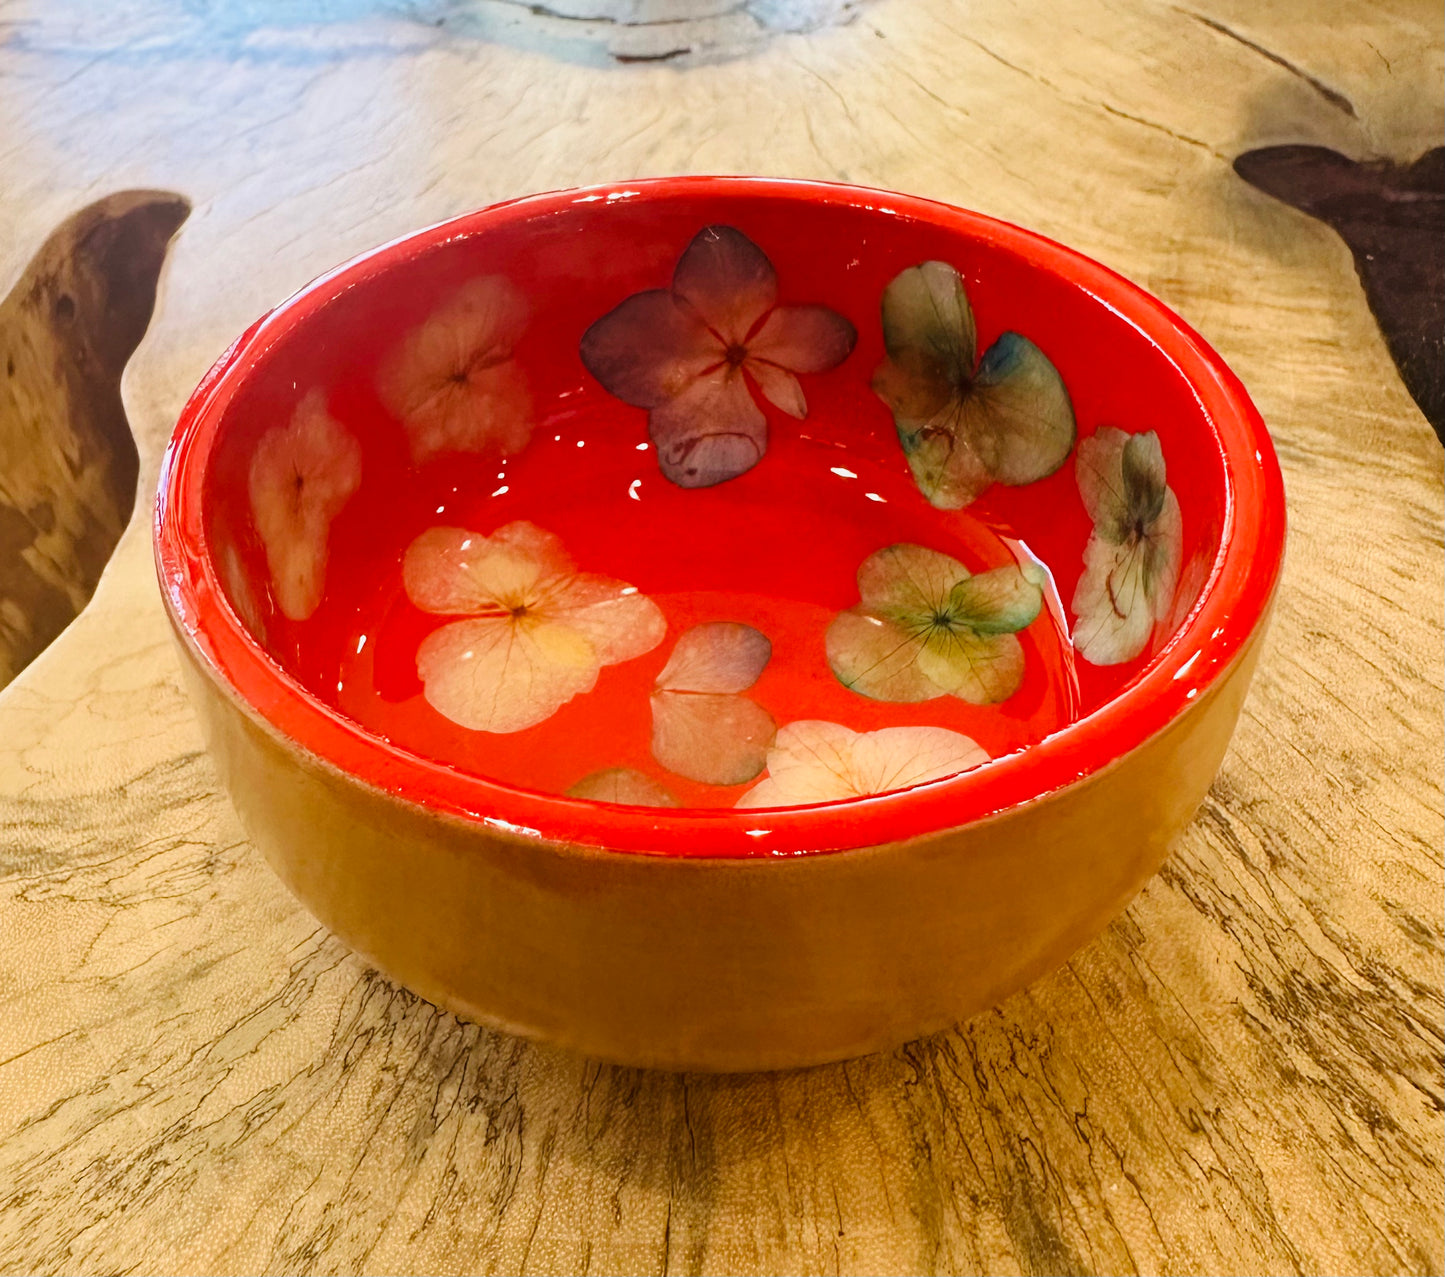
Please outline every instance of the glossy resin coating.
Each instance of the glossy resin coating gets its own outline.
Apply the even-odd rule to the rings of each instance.
[[[178,435],[162,511],[184,579],[174,603],[197,617],[196,640],[276,726],[342,767],[438,807],[599,845],[682,854],[783,853],[861,845],[998,809],[1099,767],[1144,739],[1239,650],[1272,588],[1282,532],[1277,472],[1258,421],[1227,373],[1173,317],[1101,268],[1014,228],[898,197],[804,184],[694,179],[522,200],[405,240],[319,281],[247,334],[194,399]],[[841,802],[848,807],[755,820],[745,813]]]
[[[1060,962],[1108,923],[1155,870],[1219,768],[1256,660],[1284,546],[1283,492],[1266,431],[1235,378],[1172,313],[1103,268],[1019,229],[922,201],[842,187],[748,179],[679,179],[528,198],[419,233],[327,275],[257,324],[219,363],[188,405],[169,452],[157,508],[157,565],[210,745],[246,827],[283,879],[326,925],[399,981],[465,1016],[627,1063],[706,1069],[784,1068],[885,1048],[978,1011]]]

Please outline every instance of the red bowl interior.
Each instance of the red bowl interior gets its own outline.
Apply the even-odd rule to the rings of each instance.
[[[380,248],[316,281],[251,328],[216,365],[186,407],[168,452],[155,518],[163,591],[183,633],[221,680],[278,732],[345,773],[439,811],[585,845],[686,856],[788,854],[872,845],[967,823],[1071,783],[1121,756],[1160,729],[1228,665],[1259,621],[1276,581],[1285,531],[1281,480],[1266,430],[1236,379],[1202,340],[1162,305],[1106,269],[1043,238],[981,216],[898,195],[813,183],[699,177],[538,196],[474,213]],[[1070,608],[1091,530],[1072,462],[1025,486],[993,485],[964,510],[935,509],[914,483],[889,408],[869,386],[885,353],[879,309],[883,289],[907,266],[946,260],[964,277],[982,352],[1006,329],[1022,333],[1048,355],[1069,391],[1081,443],[1102,426],[1157,433],[1184,531],[1178,600],[1137,658],[1108,666],[1081,659],[1069,640]],[[774,263],[781,304],[825,304],[857,328],[856,348],[832,370],[800,375],[809,411],[800,421],[766,404],[768,451],[752,469],[714,487],[681,488],[661,475],[645,411],[610,395],[578,356],[588,327],[636,292],[667,287],[679,256],[703,226],[736,227]],[[425,695],[416,655],[426,636],[457,619],[422,611],[402,587],[402,557],[417,535],[440,524],[487,534],[519,519],[559,536],[581,570],[637,585],[662,610],[668,637],[643,655],[601,669],[594,688],[523,731],[476,731],[439,714]],[[780,724],[821,718],[861,732],[899,725],[941,726],[974,739],[993,760],[971,771],[891,793],[806,808],[732,809],[749,785],[704,784],[660,769],[650,745],[650,694],[680,632],[719,617],[753,626],[772,640],[772,659],[748,694]],[[823,646],[830,619],[859,602],[856,570],[868,554],[894,543],[924,544],[981,571],[1019,560],[1021,545],[1048,569],[1044,609],[1020,634],[1026,670],[1014,695],[982,707],[952,695],[904,705],[862,697],[832,676]],[[521,450],[445,451],[418,461],[377,387],[377,368],[461,281],[503,274],[529,305],[512,353],[533,401],[532,440]],[[328,527],[324,595],[305,619],[290,619],[278,604],[247,481],[258,445],[312,390],[359,444],[360,479]],[[679,808],[640,808],[569,798],[562,793],[589,772],[625,766],[663,782]]]

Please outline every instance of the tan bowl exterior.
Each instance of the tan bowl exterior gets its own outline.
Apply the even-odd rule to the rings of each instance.
[[[1263,620],[1238,658],[1176,721],[1133,752],[1083,781],[981,822],[903,843],[777,860],[680,859],[610,852],[521,838],[437,813],[363,785],[284,740],[219,685],[183,638],[187,672],[214,758],[248,833],[295,896],[338,937],[396,981],[464,1018],[629,1065],[708,1071],[766,1070],[811,1065],[881,1050],[945,1028],[988,1007],[1057,966],[1102,930],[1154,873],[1203,799],[1220,765],[1251,678],[1265,626]]]

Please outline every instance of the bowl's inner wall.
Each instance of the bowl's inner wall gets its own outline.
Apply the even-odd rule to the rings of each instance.
[[[226,407],[204,478],[206,548],[236,612],[261,646],[308,693],[405,749],[520,788],[559,793],[590,772],[625,766],[659,779],[682,806],[731,806],[748,785],[702,785],[659,768],[650,746],[653,686],[680,633],[704,620],[741,620],[769,637],[774,657],[749,694],[780,723],[819,718],[861,731],[896,725],[936,725],[969,735],[993,757],[1024,747],[1117,694],[1182,623],[1220,546],[1225,485],[1221,447],[1180,370],[1131,324],[1082,289],[1000,246],[882,210],[743,196],[680,201],[583,200],[562,211],[451,240],[345,290],[261,354]],[[1077,656],[1067,635],[1092,523],[1080,496],[1073,455],[1052,475],[1021,487],[992,486],[965,510],[936,510],[914,483],[889,408],[869,386],[884,354],[879,298],[900,270],[937,258],[961,272],[974,310],[980,356],[1007,329],[1033,340],[1057,368],[1071,397],[1081,442],[1102,426],[1157,432],[1184,530],[1179,598],[1137,659],[1099,666]],[[779,304],[823,304],[857,328],[857,346],[838,367],[800,377],[808,414],[798,421],[766,403],[768,451],[753,469],[714,487],[682,489],[661,475],[645,411],[616,399],[583,367],[578,345],[589,326],[637,291],[668,287],[679,256],[699,230],[714,223],[736,227],[764,251],[777,271]],[[569,701],[539,725],[504,733],[471,730],[439,714],[424,698],[416,651],[427,635],[458,618],[420,610],[402,589],[402,556],[417,535],[441,525],[488,535],[521,519],[558,536],[580,570],[633,584],[660,606],[668,626],[665,640],[642,656],[601,668],[594,689]],[[917,703],[880,702],[844,687],[830,672],[823,639],[831,619],[859,602],[857,567],[872,552],[903,541],[943,551],[977,572],[1016,561],[1021,541],[1052,575],[1041,615],[1022,632],[1025,677],[1012,697],[985,707],[949,695]],[[504,458],[496,447],[414,459],[406,430],[378,395],[377,371],[405,338],[464,283],[504,275],[527,301],[511,354],[532,396],[531,442]],[[360,443],[360,482],[324,531],[324,593],[311,615],[297,621],[282,612],[253,510],[249,476],[263,434],[291,422],[304,396],[319,388],[329,415]]]

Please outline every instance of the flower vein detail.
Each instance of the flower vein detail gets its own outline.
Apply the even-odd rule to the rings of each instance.
[[[858,568],[859,605],[836,616],[826,635],[827,657],[834,674],[845,686],[875,700],[916,703],[949,694],[980,706],[1004,701],[1018,689],[1024,673],[1024,652],[1016,633],[1036,619],[1042,605],[1042,570],[1032,565],[1024,569],[1009,564],[974,576],[954,558],[917,545],[899,544],[875,552]]]
[[[516,732],[544,721],[574,697],[594,688],[601,667],[636,658],[661,643],[667,625],[658,606],[627,583],[579,571],[556,536],[524,520],[505,525],[489,536],[459,528],[437,527],[423,533],[408,547],[403,564],[404,585],[411,602],[427,613],[464,616],[427,635],[418,649],[417,666],[427,701],[442,715],[466,728],[499,733]]]
[[[749,782],[762,771],[776,731],[775,721],[767,710],[743,694],[756,683],[772,657],[771,641],[758,630],[740,622],[717,621],[699,624],[683,633],[658,678],[651,698],[653,757],[671,772],[704,784],[729,785]]]
[[[323,597],[331,523],[361,483],[362,449],[355,437],[327,413],[325,393],[314,388],[300,401],[288,425],[273,427],[262,435],[253,454],[248,477],[248,491],[254,523],[266,554],[273,596],[282,614],[292,620],[305,620],[315,612]],[[238,611],[246,606],[233,592]]]
[[[988,762],[988,755],[969,737],[945,728],[909,725],[861,733],[829,721],[803,720],[782,727],[767,757],[767,777],[742,796],[738,808],[797,806],[844,800],[898,790],[951,776]]]
[[[447,451],[479,452],[494,449],[505,457],[519,451],[528,443],[532,429],[532,398],[512,351],[527,321],[528,305],[516,287],[503,277],[491,276],[469,281],[450,295],[384,359],[377,375],[377,391],[384,405],[406,427],[413,461],[419,463]]]
[[[1077,619],[1072,636],[1077,651],[1093,664],[1106,665],[1127,662],[1141,653],[1156,625],[1170,617],[1179,579],[1182,554],[1182,525],[1178,500],[1167,484],[1165,464],[1159,440],[1154,432],[1130,434],[1106,425],[1079,446],[1075,467],[1079,490],[1094,526],[1084,552],[1084,568],[1071,605]]]
[[[1076,428],[1070,397],[1054,365],[1034,343],[1014,332],[1004,332],[976,363],[976,333],[973,313],[959,272],[946,262],[930,261],[904,270],[887,286],[882,299],[882,321],[887,357],[874,374],[873,388],[891,409],[900,441],[919,489],[934,506],[951,510],[967,506],[995,481],[1009,485],[1027,484],[1051,474],[1064,463],[1075,442]]]
[[[751,380],[767,400],[795,419],[807,415],[806,401],[795,374],[821,372],[839,364],[853,350],[857,331],[847,319],[822,305],[778,306],[778,280],[770,260],[749,238],[730,226],[709,226],[695,236],[678,261],[670,288],[637,292],[592,325],[582,337],[580,352],[584,365],[609,392],[628,403],[649,410],[649,428],[664,476],[683,487],[704,487],[730,480],[756,465],[767,447],[767,423],[747,383]]]

